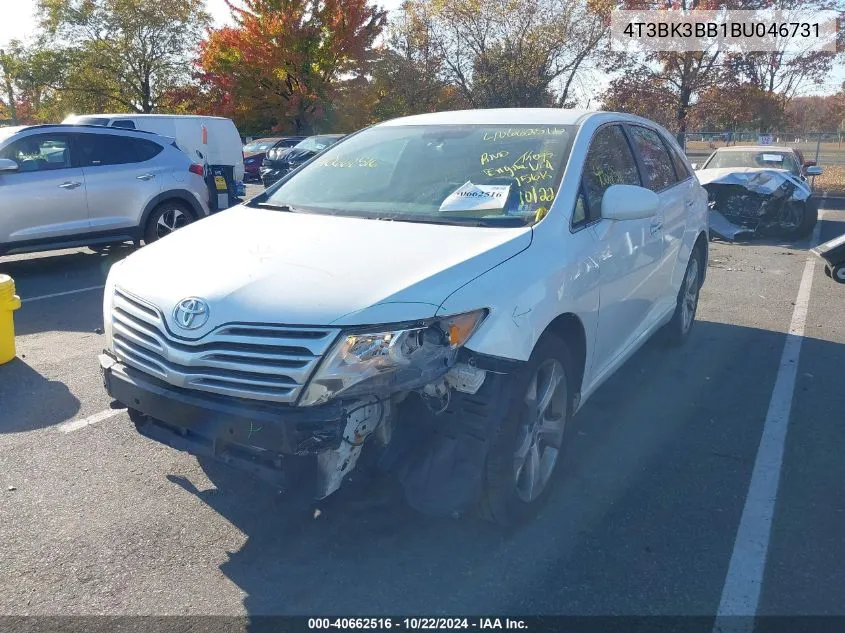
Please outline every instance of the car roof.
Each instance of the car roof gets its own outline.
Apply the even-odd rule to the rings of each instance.
[[[523,125],[527,124],[546,125],[576,125],[584,123],[588,118],[595,116],[604,116],[617,120],[657,125],[653,122],[630,114],[608,111],[553,108],[500,108],[498,109],[483,109],[448,111],[415,115],[385,121],[377,126],[433,125],[490,124],[495,125]]]
[[[792,148],[784,146],[766,145],[749,145],[747,146],[737,146],[718,148],[715,150],[718,152],[747,151],[755,151],[760,152],[764,151],[781,152],[792,152],[796,151]]]
[[[98,118],[121,119],[131,119],[140,118],[153,119],[157,118],[161,119],[176,118],[197,118],[206,119],[229,120],[225,117],[202,115],[188,115],[166,114],[143,114],[121,113],[92,113],[90,114],[74,114],[73,117],[78,118]]]

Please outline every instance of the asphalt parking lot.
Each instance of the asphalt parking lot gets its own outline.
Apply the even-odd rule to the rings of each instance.
[[[24,304],[16,315],[18,359],[0,368],[0,614],[254,614],[473,614],[704,615],[741,612],[760,587],[759,614],[845,615],[845,487],[842,371],[845,367],[845,287],[826,278],[820,264],[808,264],[807,244],[713,244],[697,322],[687,346],[673,351],[651,342],[596,393],[570,425],[558,485],[537,521],[509,533],[473,519],[445,520],[423,517],[408,509],[389,482],[354,481],[319,506],[320,513],[293,509],[277,492],[228,470],[155,444],[136,434],[124,411],[113,409],[102,385],[96,356],[102,349],[102,287],[108,267],[132,248],[99,254],[83,249],[0,259],[0,271],[13,275]],[[845,201],[826,200],[818,238],[823,242],[845,231]],[[781,461],[776,446],[778,429],[788,429]],[[762,588],[754,577],[763,551]]]

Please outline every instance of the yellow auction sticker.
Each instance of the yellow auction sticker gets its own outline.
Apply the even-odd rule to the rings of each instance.
[[[225,191],[228,189],[225,178],[224,176],[219,176],[215,176],[215,186],[218,191]]]

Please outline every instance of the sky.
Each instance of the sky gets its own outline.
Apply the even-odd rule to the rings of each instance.
[[[35,31],[35,20],[34,11],[36,0],[0,0],[0,13],[3,17],[0,21],[0,47],[4,46],[10,40],[15,38],[24,40]],[[840,63],[831,74],[827,81],[816,87],[809,87],[801,92],[805,94],[833,94],[845,80],[845,65]],[[206,0],[208,9],[217,26],[228,23],[230,19],[230,11],[225,0]],[[607,86],[607,76],[598,76],[592,72],[588,72],[583,79],[585,86],[585,92],[592,92],[596,85]],[[390,10],[398,7],[402,0],[381,0],[379,4]],[[592,89],[586,87],[588,84]]]

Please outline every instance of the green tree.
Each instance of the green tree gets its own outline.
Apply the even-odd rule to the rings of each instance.
[[[63,51],[73,63],[56,89],[65,93],[74,93],[74,100],[101,109],[112,108],[130,112],[147,113],[155,111],[168,91],[190,81],[192,55],[210,22],[203,0],[48,0],[39,0],[39,10],[46,43],[54,49]]]

